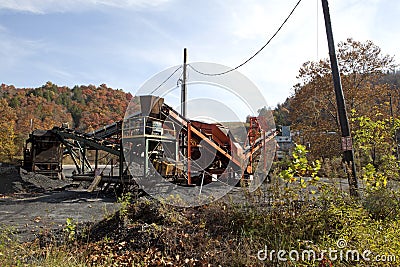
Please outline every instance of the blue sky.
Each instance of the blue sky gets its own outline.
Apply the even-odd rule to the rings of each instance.
[[[111,87],[135,93],[146,80],[165,69],[182,63],[183,48],[187,46],[189,62],[206,61],[234,67],[249,57],[269,39],[295,5],[298,0],[206,0],[202,1],[160,0],[147,1],[143,0],[1,0],[0,5],[0,83],[12,84],[18,87],[39,87],[48,81],[67,86],[94,84],[99,85],[104,83]],[[283,102],[290,94],[300,67],[303,62],[327,57],[327,46],[320,0],[302,0],[296,11],[270,45],[251,61],[238,70],[256,84],[271,107]],[[360,41],[371,40],[382,48],[383,52],[395,56],[396,61],[400,63],[399,50],[400,37],[397,32],[399,28],[400,0],[329,0],[335,43],[350,37]]]

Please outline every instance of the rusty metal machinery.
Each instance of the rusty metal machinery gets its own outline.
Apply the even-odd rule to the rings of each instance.
[[[29,136],[26,142],[26,145],[24,149],[24,155],[23,168],[30,171],[46,175],[52,177],[60,177],[62,169],[62,157],[63,153],[61,143],[55,135],[51,131],[41,130],[34,130]]]
[[[266,170],[266,155],[270,149],[267,144],[276,136],[275,128],[266,132],[261,125],[266,123],[262,117],[251,117],[247,128],[247,135],[244,145],[236,141],[231,132],[220,124],[201,122],[187,119],[165,103],[163,98],[152,96],[140,96],[140,110],[131,114],[122,121],[118,121],[89,133],[84,133],[61,127],[56,127],[43,133],[33,132],[26,143],[24,166],[27,170],[39,172],[55,177],[60,175],[62,171],[62,153],[70,155],[76,167],[76,173],[72,178],[78,180],[85,180],[92,181],[94,186],[103,183],[134,184],[135,176],[152,177],[152,172],[156,172],[169,181],[175,183],[188,185],[211,182],[215,179],[222,180],[251,178],[258,169],[257,166],[262,165],[261,170]],[[112,170],[107,176],[99,172],[99,151],[113,155],[117,166],[118,176]],[[88,159],[88,150],[94,152],[95,158],[91,163]],[[130,168],[136,164],[140,170],[132,173]]]

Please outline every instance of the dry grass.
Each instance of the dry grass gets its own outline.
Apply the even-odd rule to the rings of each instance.
[[[261,261],[257,258],[257,252],[266,246],[271,249],[306,249],[311,247],[317,251],[329,247],[334,247],[338,238],[346,238],[349,248],[362,250],[370,249],[376,252],[387,253],[400,257],[400,231],[399,208],[390,210],[391,214],[384,219],[373,218],[374,210],[364,202],[351,199],[341,191],[330,188],[321,193],[320,199],[310,202],[277,201],[267,204],[249,196],[247,202],[240,204],[221,201],[197,208],[177,208],[155,200],[141,198],[134,203],[125,205],[125,210],[115,214],[94,225],[78,225],[69,231],[76,231],[76,238],[71,239],[65,238],[63,244],[36,242],[21,244],[12,237],[17,236],[8,228],[4,228],[0,239],[0,266],[375,266],[371,262],[363,262],[315,260],[292,262],[278,262],[277,259]],[[377,266],[398,266],[392,262],[385,265],[381,263]],[[392,199],[389,203],[393,207],[393,195],[385,194]]]

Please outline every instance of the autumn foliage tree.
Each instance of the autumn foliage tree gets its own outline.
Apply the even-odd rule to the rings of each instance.
[[[26,139],[31,131],[37,129],[51,129],[55,126],[60,126],[64,123],[68,123],[70,127],[85,132],[93,130],[123,118],[126,109],[132,95],[121,90],[116,90],[108,87],[104,84],[97,87],[93,85],[85,86],[76,86],[71,89],[64,86],[58,86],[48,81],[45,85],[37,88],[22,88],[18,89],[11,85],[2,84],[0,88],[0,115],[1,113],[0,122],[0,160],[9,160],[15,155],[21,155],[23,146]]]
[[[300,68],[298,77],[299,83],[294,86],[294,93],[290,100],[291,111],[289,116],[292,123],[292,128],[300,133],[299,141],[308,145],[312,155],[316,157],[331,157],[340,154],[340,131],[329,59],[324,59],[317,62],[307,62]],[[385,116],[389,116],[389,93],[392,89],[388,84],[380,82],[388,71],[393,71],[396,65],[392,56],[382,54],[381,49],[371,41],[359,42],[348,38],[345,42],[339,42],[337,50],[338,63],[341,75],[342,85],[348,111],[354,110],[358,115],[372,116],[371,112],[379,112]],[[354,124],[352,128],[358,125]]]
[[[15,125],[16,115],[13,109],[10,107],[5,99],[0,99],[0,112],[1,116],[0,125],[0,161],[12,161],[17,152],[17,147],[14,142],[15,140]]]

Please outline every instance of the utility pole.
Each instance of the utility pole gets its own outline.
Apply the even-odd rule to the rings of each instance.
[[[186,117],[186,103],[187,99],[186,80],[186,76],[187,58],[187,48],[184,48],[184,53],[183,71],[183,75],[181,87],[181,115],[184,117]]]
[[[343,159],[347,166],[347,167],[351,167],[351,171],[348,175],[348,181],[349,185],[350,195],[354,197],[359,197],[358,186],[355,163],[354,160],[354,154],[352,145],[352,141],[348,119],[346,110],[345,101],[343,93],[337,61],[334,42],[329,11],[328,0],[321,0],[323,9],[329,51],[332,73],[335,92],[338,111],[339,120],[341,129],[341,138],[343,154]]]
[[[185,119],[187,115],[187,102],[186,104],[187,98],[186,76],[187,68],[187,48],[184,48],[183,63],[183,72],[181,88],[181,114]],[[182,152],[184,155],[186,149],[187,166],[187,174],[188,179],[187,181],[188,185],[191,185],[191,131],[191,126],[190,122],[188,122],[187,127],[187,133],[186,148],[185,145],[184,135],[181,136]]]

